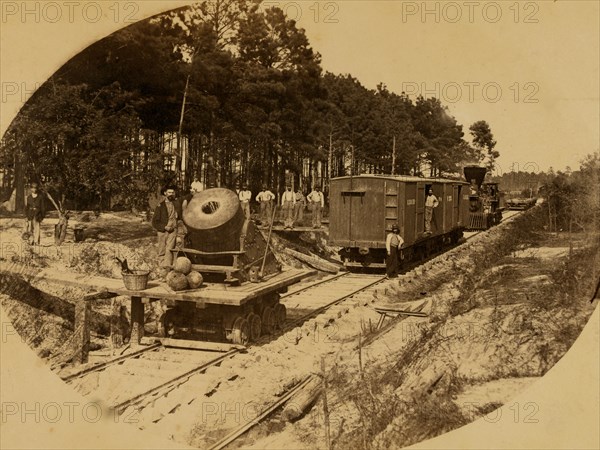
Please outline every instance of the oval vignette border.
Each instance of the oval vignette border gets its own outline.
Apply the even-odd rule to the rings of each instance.
[[[492,427],[480,420],[447,434],[417,444],[411,448],[481,448],[484,445],[489,448],[563,447],[598,446],[599,387],[598,387],[598,371],[600,366],[600,314],[598,306],[575,343],[563,357],[543,378],[524,391],[516,393],[516,397],[503,407],[503,414],[510,415],[509,406],[515,402],[535,402],[540,405],[540,423],[529,426],[510,422]],[[1,23],[0,81],[19,80],[30,90],[36,83],[42,83],[72,57],[98,40],[130,24],[123,21],[124,17],[119,22],[105,17],[94,24],[77,18],[70,24],[67,16],[56,23]],[[120,423],[117,429],[107,422],[105,429],[103,425],[84,424],[77,420],[65,426],[58,425],[53,427],[47,424],[22,424],[14,434],[4,426],[2,444],[6,448],[56,447],[57,448],[93,448],[105,443],[105,448],[148,448],[149,444],[164,448],[168,441],[157,443],[155,436],[141,432],[133,427],[126,428]],[[81,397],[54,375],[18,337],[9,338],[7,342],[0,342],[0,379],[2,384],[2,400],[22,402],[55,401],[57,393],[64,401],[81,401]],[[124,4],[134,3],[139,7],[134,21],[142,20],[166,11],[191,4],[192,2],[173,1],[101,1],[106,6],[118,4],[121,9]],[[23,104],[21,101],[5,102],[3,98],[0,111],[0,133],[3,135]],[[103,441],[108,433],[120,433]],[[54,400],[50,400],[48,391],[53,391]],[[595,427],[596,437],[589,428]],[[2,311],[2,321],[8,320]],[[582,440],[571,440],[578,435]]]

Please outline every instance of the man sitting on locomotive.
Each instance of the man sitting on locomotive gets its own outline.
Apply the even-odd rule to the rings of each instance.
[[[439,204],[437,197],[433,193],[433,191],[430,187],[425,203],[425,232],[431,235],[431,223],[433,216],[433,209],[437,207]]]
[[[399,228],[397,224],[392,225],[392,232],[387,234],[386,241],[386,248],[387,252],[386,263],[386,273],[388,278],[393,278],[397,277],[398,273],[399,263],[399,250],[404,242],[403,238],[399,234]]]
[[[152,221],[152,227],[157,231],[158,251],[158,265],[161,267],[171,267],[173,262],[173,256],[171,250],[174,249],[176,244],[178,220],[182,218],[181,205],[176,201],[175,191],[175,187],[168,187],[163,190],[165,198],[156,208]]]

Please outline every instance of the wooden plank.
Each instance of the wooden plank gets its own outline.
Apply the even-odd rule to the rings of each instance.
[[[335,274],[339,272],[339,266],[331,263],[321,258],[314,256],[309,256],[291,249],[285,248],[284,251],[287,254],[297,259],[310,265],[310,266],[322,271]]]
[[[91,293],[84,296],[83,299],[85,301],[89,301],[101,299],[107,299],[112,298],[118,296],[117,294],[109,292],[106,290],[102,290],[102,291]]]
[[[247,348],[242,345],[202,341],[195,341],[178,339],[168,338],[159,338],[143,337],[140,342],[144,345],[151,345],[157,342],[159,342],[165,347],[179,348],[195,350],[219,352],[225,353],[234,350],[244,350]]]
[[[88,358],[90,345],[90,331],[89,324],[91,313],[91,305],[89,301],[81,300],[75,303],[74,337],[73,341],[74,349],[74,361],[79,364],[83,364],[88,362]]]

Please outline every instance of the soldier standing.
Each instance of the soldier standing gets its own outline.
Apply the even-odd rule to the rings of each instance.
[[[286,191],[282,194],[282,198],[281,203],[285,218],[284,223],[285,228],[293,228],[294,224],[294,219],[293,214],[296,201],[295,194],[291,190],[291,186],[286,186]]]
[[[237,194],[240,201],[241,206],[246,218],[250,219],[251,214],[250,207],[250,201],[252,197],[252,194],[250,190],[248,190],[248,185],[244,184],[241,191]]]
[[[315,187],[313,191],[308,195],[307,199],[312,206],[313,215],[312,220],[312,224],[314,229],[321,228],[322,214],[322,210],[324,207],[324,195],[321,191],[319,187]]]
[[[403,238],[399,234],[399,228],[397,224],[392,225],[392,231],[387,235],[386,242],[386,249],[387,253],[386,262],[386,273],[388,278],[393,278],[397,277],[398,272],[399,254],[399,248],[404,244]]]
[[[295,193],[294,216],[294,222],[299,223],[303,218],[303,210],[305,206],[306,201],[301,189],[299,187]]]
[[[158,263],[160,267],[171,267],[173,256],[171,250],[175,248],[177,233],[177,222],[182,216],[180,205],[175,200],[175,188],[169,187],[163,191],[165,198],[156,208],[152,221],[152,227],[157,231],[158,251]]]
[[[431,234],[431,223],[433,215],[433,209],[436,208],[439,204],[437,197],[433,193],[433,191],[430,187],[428,195],[425,202],[425,232]]]
[[[261,224],[266,225],[270,223],[272,215],[272,202],[275,198],[275,195],[269,190],[268,190],[266,185],[263,185],[261,192],[257,195],[256,200],[260,206],[260,210]]]
[[[28,223],[27,223],[31,236],[29,240],[30,245],[40,245],[41,239],[41,223],[45,216],[46,210],[44,196],[38,191],[38,183],[34,182],[31,185],[31,191],[26,200],[26,215]]]

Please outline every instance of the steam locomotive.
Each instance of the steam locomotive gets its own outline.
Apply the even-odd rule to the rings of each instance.
[[[485,230],[500,223],[502,219],[502,212],[505,207],[501,207],[501,202],[502,196],[498,184],[490,182],[482,183],[488,170],[478,166],[466,166],[464,170],[465,179],[470,183],[469,206],[469,216],[466,225],[466,230]]]

